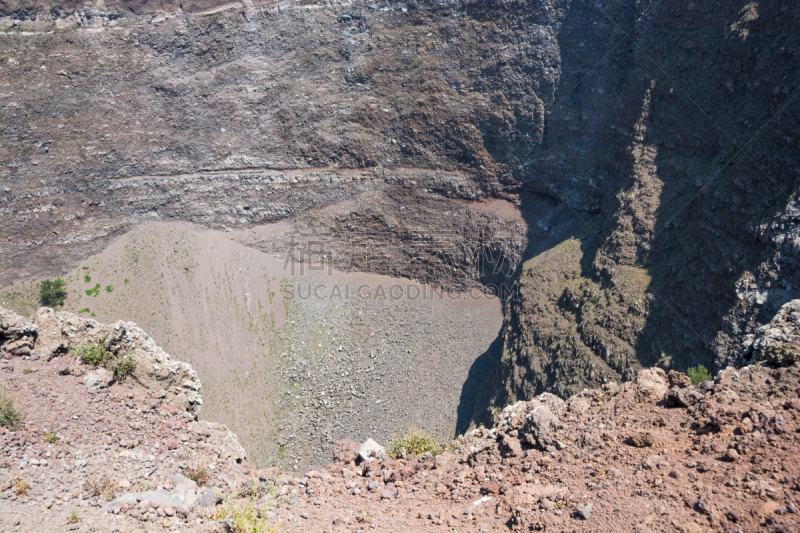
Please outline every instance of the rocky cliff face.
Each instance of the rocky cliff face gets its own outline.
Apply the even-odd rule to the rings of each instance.
[[[637,5],[618,2],[602,8],[572,5],[560,28],[561,75],[556,102],[548,114],[544,139],[549,155],[580,152],[586,180],[603,181],[596,198],[599,214],[577,212],[584,224],[571,238],[524,264],[517,295],[506,310],[505,352],[495,390],[500,397],[528,397],[545,389],[574,394],[586,384],[633,378],[640,364],[683,368],[700,362],[713,369],[742,361],[741,335],[752,333],[795,295],[797,285],[794,194],[799,170],[790,145],[798,134],[797,40],[790,26],[799,14],[789,3],[685,3],[655,2]],[[566,201],[572,208],[592,210],[588,202]]]
[[[90,319],[84,319],[67,312],[56,313],[50,308],[40,308],[33,321],[5,309],[0,309],[0,347],[6,359],[23,356],[26,360],[51,359],[55,357],[69,355],[71,349],[76,349],[83,344],[89,345],[103,343],[109,351],[121,357],[130,356],[135,362],[131,376],[140,385],[153,392],[161,398],[166,398],[195,416],[199,413],[202,402],[200,392],[201,385],[196,373],[188,364],[172,360],[149,336],[134,324],[119,321],[111,325],[104,325]]]
[[[741,334],[753,330],[794,294],[793,206],[786,207],[797,180],[798,6],[786,3],[520,1],[498,3],[478,1],[329,5],[245,4],[205,15],[187,13],[215,8],[111,4],[88,11],[3,2],[2,106],[0,200],[3,283],[64,270],[139,222],[172,217],[228,228],[282,221],[326,235],[334,250],[346,247],[351,235],[392,235],[392,251],[356,269],[401,275],[459,288],[515,280],[524,259],[518,294],[510,303],[504,336],[505,352],[490,392],[498,405],[548,389],[566,392],[634,376],[640,366],[664,361],[681,368],[697,362],[720,367],[738,358]],[[518,225],[474,210],[477,200],[502,197],[524,208],[536,192],[561,205],[544,220],[533,216]],[[448,252],[419,254],[415,245],[446,227]],[[492,257],[489,277],[477,258]],[[508,263],[501,276],[495,273],[497,263]],[[272,240],[256,244],[272,251]]]

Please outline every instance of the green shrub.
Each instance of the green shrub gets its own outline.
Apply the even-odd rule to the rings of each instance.
[[[40,285],[40,301],[43,306],[54,308],[58,306],[63,306],[67,295],[65,290],[66,282],[59,278],[55,280],[43,280]]]
[[[130,355],[122,356],[122,359],[114,361],[112,360],[106,368],[113,372],[116,380],[121,380],[132,373],[135,366],[135,361],[134,356]]]
[[[710,381],[712,377],[710,373],[703,365],[700,365],[696,367],[690,367],[687,372],[690,378],[693,385],[697,385],[706,381]]]
[[[407,454],[411,454],[420,455],[429,452],[434,455],[438,455],[444,451],[445,447],[435,436],[422,430],[414,429],[408,431],[402,436],[394,436],[387,450],[387,454],[397,456],[402,455],[403,448]]]
[[[83,342],[76,348],[70,350],[80,359],[82,363],[94,366],[102,367],[112,372],[117,380],[121,380],[125,377],[131,374],[135,366],[135,360],[134,356],[130,355],[119,357],[109,350],[105,342],[97,342],[93,343]]]
[[[16,397],[5,389],[0,389],[0,426],[7,427],[13,429],[19,426],[22,420],[22,414],[16,405]]]
[[[112,293],[114,289],[112,285],[107,285],[105,288],[106,292],[108,293]]]
[[[105,342],[95,343],[82,342],[77,348],[71,348],[70,351],[74,353],[81,361],[82,363],[97,366],[105,366],[108,361],[110,361],[113,355],[108,350]]]
[[[85,292],[87,296],[92,296],[96,297],[99,294],[100,290],[100,284],[96,284],[94,288],[86,290]]]

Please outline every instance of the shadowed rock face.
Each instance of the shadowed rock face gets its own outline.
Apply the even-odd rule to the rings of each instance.
[[[625,1],[606,3],[524,1],[283,6],[247,3],[204,16],[215,5],[107,4],[93,8],[2,3],[0,133],[0,235],[2,284],[65,270],[133,226],[153,219],[178,218],[217,228],[249,228],[277,220],[329,235],[335,250],[354,233],[400,235],[387,258],[358,268],[464,288],[520,278],[520,298],[511,302],[503,340],[506,353],[497,371],[494,392],[521,398],[546,389],[572,393],[586,385],[633,377],[642,363],[727,365],[737,357],[741,335],[767,320],[800,282],[783,227],[795,222],[785,205],[796,184],[797,93],[798,5],[734,2],[724,4]],[[524,210],[536,192],[561,205],[540,225],[538,216],[519,224],[479,214],[476,201],[505,198]],[[448,272],[438,274],[436,258],[413,262],[415,237],[432,228],[453,234]],[[485,276],[475,262],[474,243],[511,267],[502,275]],[[736,293],[743,280],[758,287]],[[514,230],[521,239],[494,238]]]

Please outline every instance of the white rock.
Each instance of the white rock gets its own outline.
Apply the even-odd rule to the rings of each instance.
[[[359,450],[358,454],[361,460],[366,462],[371,461],[377,458],[386,457],[385,449],[371,438],[368,438],[366,442],[364,442]]]

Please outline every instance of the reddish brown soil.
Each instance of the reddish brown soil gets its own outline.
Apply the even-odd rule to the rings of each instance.
[[[92,370],[61,357],[49,363],[13,357],[1,365],[0,380],[19,398],[26,417],[20,430],[0,432],[3,491],[0,495],[0,531],[121,531],[181,529],[213,531],[213,512],[194,505],[185,516],[131,510],[117,514],[103,514],[104,498],[89,495],[85,482],[105,476],[130,490],[163,486],[167,478],[192,462],[204,460],[215,466],[207,485],[243,504],[253,475],[278,484],[273,496],[258,495],[262,512],[284,531],[577,531],[754,531],[796,532],[800,466],[795,460],[800,414],[800,367],[753,367],[744,371],[725,370],[692,408],[668,407],[664,399],[668,384],[661,370],[646,371],[636,381],[604,390],[586,391],[566,401],[541,399],[559,415],[561,426],[550,436],[556,444],[547,451],[528,444],[521,429],[531,430],[524,414],[539,403],[516,404],[500,413],[510,423],[470,432],[455,451],[432,458],[387,459],[359,465],[347,462],[347,446],[340,446],[340,462],[309,470],[303,477],[270,470],[253,472],[210,437],[192,430],[191,417],[137,385],[117,384],[90,394],[78,374]],[[24,479],[32,485],[26,495],[15,495],[10,478]],[[20,467],[24,458],[48,461],[46,465]],[[68,527],[66,517],[75,508],[82,520]],[[59,434],[52,445],[44,439],[49,430]],[[587,519],[577,511],[586,504],[592,504]],[[87,466],[75,466],[83,458]]]

